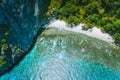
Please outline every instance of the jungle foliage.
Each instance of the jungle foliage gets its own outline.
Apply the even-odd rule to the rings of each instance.
[[[120,3],[119,5],[120,1],[120,0],[65,0],[65,1],[63,0],[64,2],[61,7],[57,10],[58,14],[58,18],[63,20],[70,24],[74,24],[76,25],[82,22],[83,23],[85,23],[87,27],[85,28],[89,28],[95,26],[96,26],[102,29],[103,31],[108,33],[113,36],[113,37],[116,41],[116,42],[120,44]]]

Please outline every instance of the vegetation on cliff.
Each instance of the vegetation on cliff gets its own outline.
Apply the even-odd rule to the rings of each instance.
[[[82,23],[80,22],[87,24],[83,27],[87,29],[92,27],[95,26],[96,26],[102,29],[103,31],[108,33],[113,36],[113,37],[116,41],[116,43],[120,44],[120,6],[119,8],[120,4],[119,5],[120,1],[118,0],[61,0],[63,1],[61,6],[57,5],[60,7],[57,11],[57,15],[58,19],[61,19],[65,21],[70,24],[74,24],[76,25],[80,23]],[[58,3],[56,0],[57,4],[60,4],[59,0]]]
[[[34,40],[36,36],[37,36],[40,31],[39,29],[48,22],[46,18],[45,13],[46,13],[48,9],[48,5],[50,4],[51,0],[8,0],[10,1],[4,0],[0,0],[0,75],[13,66],[22,60],[22,59],[30,49],[34,43]]]

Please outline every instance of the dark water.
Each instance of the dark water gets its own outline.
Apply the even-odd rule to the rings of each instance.
[[[15,67],[11,72],[6,74],[0,78],[0,80],[120,80],[120,76],[118,72],[116,72],[112,69],[111,69],[106,66],[102,66],[104,65],[97,63],[99,64],[90,61],[84,60],[79,57],[79,55],[74,55],[74,53],[80,53],[80,54],[85,51],[77,52],[78,51],[71,47],[71,51],[72,49],[74,52],[70,53],[72,52],[67,51],[67,47],[68,48],[65,41],[62,41],[62,40],[59,36],[59,40],[57,36],[56,38],[52,39],[47,39],[43,41],[41,40],[43,39],[38,39],[38,40],[34,47],[31,51],[18,66]],[[60,39],[61,41],[59,41]]]

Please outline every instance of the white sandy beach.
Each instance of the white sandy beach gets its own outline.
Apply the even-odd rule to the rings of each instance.
[[[61,20],[53,20],[53,22],[52,20],[48,26],[49,27],[55,27],[60,29],[61,32],[62,30],[62,29],[76,32],[84,34],[89,36],[94,37],[107,42],[110,43],[114,43],[114,40],[109,34],[105,33],[102,32],[101,29],[97,28],[98,27],[93,27],[93,28],[86,30],[88,31],[82,30],[82,26],[85,24],[81,23],[78,25],[72,28],[68,27],[68,25],[65,21]]]

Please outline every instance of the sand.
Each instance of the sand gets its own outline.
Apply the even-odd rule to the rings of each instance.
[[[114,39],[107,33],[102,33],[104,32],[100,31],[102,30],[94,26],[93,28],[87,30],[83,30],[82,28],[84,25],[85,24],[81,23],[78,25],[73,27],[69,27],[69,26],[65,21],[61,20],[53,20],[49,23],[48,27],[54,27],[59,28],[60,31],[62,31],[62,29],[71,31],[81,33],[89,36],[94,37],[101,40],[105,41],[109,43],[114,43]]]

